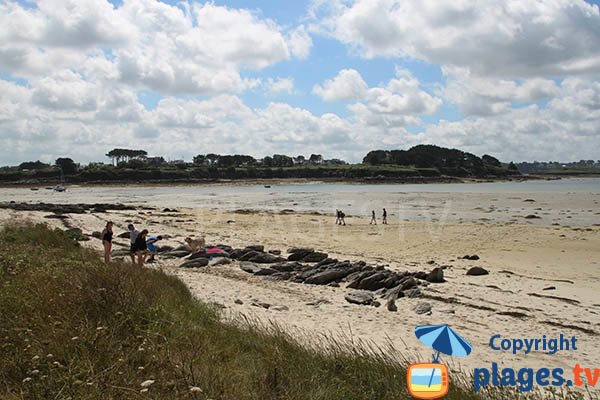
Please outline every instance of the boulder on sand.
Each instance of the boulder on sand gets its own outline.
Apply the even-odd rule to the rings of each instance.
[[[207,266],[209,264],[209,260],[205,258],[197,258],[189,260],[188,260],[181,264],[180,267],[183,268],[194,268]]]
[[[368,305],[372,304],[374,300],[373,293],[366,291],[354,291],[345,295],[345,300],[350,303],[362,305]]]
[[[348,269],[344,269],[332,268],[315,274],[307,278],[304,282],[310,284],[324,285],[341,279],[348,275],[352,271]]]
[[[312,252],[302,257],[301,261],[304,262],[319,262],[324,260],[328,258],[328,254],[327,253],[317,252]]]
[[[488,275],[489,273],[487,270],[482,267],[476,266],[471,268],[466,272],[466,275],[473,276],[477,276]]]
[[[441,283],[445,282],[443,270],[441,267],[436,267],[427,275],[426,279],[428,282],[435,283]]]
[[[248,261],[258,263],[277,263],[285,261],[286,260],[276,255],[271,254],[267,253],[259,253],[254,256],[248,259]]]

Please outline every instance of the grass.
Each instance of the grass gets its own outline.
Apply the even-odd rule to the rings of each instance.
[[[138,268],[128,264],[103,265],[97,253],[82,248],[62,231],[53,231],[44,226],[23,223],[4,227],[0,234],[0,399],[118,399],[127,398],[180,399],[348,399],[408,399],[402,356],[395,350],[352,345],[331,339],[327,344],[318,348],[301,345],[275,326],[263,327],[244,319],[224,323],[217,308],[195,300],[182,282],[176,278],[155,270]],[[515,392],[503,389],[478,395],[474,394],[466,376],[461,378],[453,376],[450,394],[446,398],[451,400],[520,398]],[[155,382],[144,389],[140,384],[150,380]],[[557,396],[561,399],[577,397]]]

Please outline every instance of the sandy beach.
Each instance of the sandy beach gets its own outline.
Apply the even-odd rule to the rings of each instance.
[[[576,362],[585,367],[597,367],[600,363],[596,342],[600,333],[599,263],[600,259],[600,193],[462,193],[424,192],[406,195],[406,200],[389,208],[389,224],[369,225],[368,214],[348,216],[345,226],[335,225],[332,215],[283,208],[258,212],[196,207],[179,207],[174,211],[163,211],[163,206],[177,204],[177,199],[138,204],[157,208],[67,215],[66,221],[46,217],[49,212],[0,210],[1,222],[25,218],[65,229],[65,225],[81,228],[86,235],[101,230],[106,220],[114,221],[116,234],[125,231],[128,222],[150,229],[151,234],[168,235],[163,243],[178,247],[188,235],[204,235],[210,244],[225,244],[236,247],[261,244],[268,250],[280,250],[285,258],[288,248],[296,246],[312,247],[340,260],[363,260],[372,265],[384,265],[395,271],[428,271],[443,265],[445,282],[422,287],[423,298],[397,299],[398,312],[390,312],[384,307],[362,306],[348,303],[343,297],[349,291],[343,282],[339,287],[312,285],[270,280],[241,271],[238,263],[189,269],[179,268],[181,258],[161,258],[149,268],[161,268],[180,277],[198,298],[223,305],[225,316],[248,315],[267,323],[273,321],[304,341],[317,342],[327,335],[384,346],[391,344],[403,353],[422,361],[429,361],[432,352],[418,342],[414,334],[415,325],[448,323],[472,343],[474,352],[468,357],[443,360],[467,370],[479,367],[489,367],[492,362],[511,367],[560,367],[570,370]],[[494,335],[509,338],[557,338],[562,334],[577,337],[577,350],[560,352],[554,355],[539,351],[527,355],[489,349],[489,340]],[[484,276],[467,276],[465,271],[474,266],[482,266],[490,272]],[[431,314],[416,314],[413,307],[422,302],[431,303]],[[115,249],[128,247],[128,239],[115,239]],[[101,241],[92,239],[84,244],[100,251]],[[70,202],[98,200],[98,196],[89,198],[73,197]],[[368,210],[375,200],[368,198],[362,207]],[[462,260],[463,255],[477,255],[479,260]],[[268,303],[269,310],[252,304]],[[16,195],[0,201],[19,200]],[[343,197],[360,201],[354,194]],[[36,201],[25,196],[20,201]]]

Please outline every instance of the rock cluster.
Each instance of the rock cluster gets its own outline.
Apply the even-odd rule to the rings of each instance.
[[[41,203],[28,203],[4,202],[0,204],[0,208],[5,209],[10,209],[20,211],[37,211],[52,212],[59,215],[72,213],[73,214],[82,214],[89,211],[98,213],[105,212],[109,210],[134,210],[137,208],[130,205],[106,203],[98,203],[86,204],[82,203],[78,204],[56,204],[40,202]]]
[[[235,249],[230,253],[232,258],[240,260],[240,267],[243,271],[272,280],[283,280],[292,282],[316,285],[326,285],[339,287],[344,282],[345,287],[353,290],[345,295],[346,301],[354,304],[379,306],[376,296],[387,300],[387,308],[391,311],[397,311],[395,300],[402,297],[414,298],[423,295],[419,286],[425,286],[431,283],[445,283],[443,267],[436,267],[430,272],[421,271],[417,272],[402,271],[402,272],[393,271],[382,266],[372,266],[363,261],[340,261],[336,259],[329,258],[328,254],[309,248],[292,248],[288,250],[289,255],[286,260],[276,256],[266,259],[263,246],[250,246],[243,249]]]

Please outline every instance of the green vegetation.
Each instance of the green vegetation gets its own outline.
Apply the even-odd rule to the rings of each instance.
[[[50,230],[42,225],[25,224],[4,227],[0,234],[0,399],[43,399],[54,398],[95,399],[134,398],[174,399],[309,399],[313,400],[354,399],[407,399],[405,371],[395,350],[354,347],[332,340],[321,348],[309,348],[299,344],[276,327],[261,328],[250,322],[222,322],[216,308],[195,300],[183,283],[176,278],[155,270],[138,268],[128,264],[103,265],[95,252],[83,249],[64,232]],[[521,398],[514,391],[500,390],[475,396],[464,379],[452,376],[452,391],[446,398],[452,400]],[[149,380],[155,381],[143,393],[141,383]],[[558,399],[578,398],[572,395],[554,397]]]
[[[59,158],[54,167],[39,162],[26,162],[17,167],[0,168],[0,182],[42,183],[56,181],[62,172],[69,183],[132,182],[199,182],[221,180],[278,179],[308,179],[405,181],[412,182],[449,180],[447,178],[492,178],[519,175],[519,171],[511,164],[506,168],[494,157],[485,154],[482,158],[457,150],[428,145],[419,145],[406,151],[402,150],[385,151],[381,150],[369,152],[361,164],[350,164],[338,159],[325,159],[319,154],[312,154],[307,158],[301,155],[294,157],[278,154],[258,160],[248,155],[199,154],[193,158],[193,163],[186,163],[181,160],[168,163],[161,157],[147,157],[147,153],[143,150],[114,149],[106,154],[116,165],[92,163],[80,169],[70,158]]]

